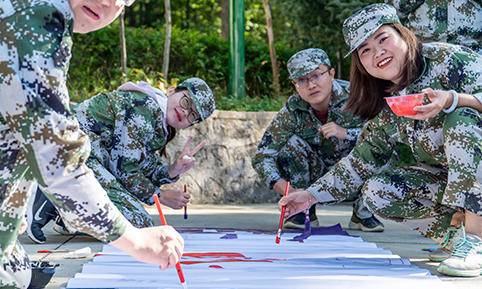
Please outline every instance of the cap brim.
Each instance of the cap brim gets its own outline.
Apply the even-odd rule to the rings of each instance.
[[[201,106],[198,100],[195,96],[195,95],[191,89],[186,87],[192,100],[194,103],[198,114],[199,114],[201,121],[205,120],[201,112]]]
[[[382,26],[386,24],[387,23],[384,23],[379,25],[370,33],[368,33],[355,44],[354,48],[353,48],[343,57],[346,58],[350,55],[364,42],[369,38]]]

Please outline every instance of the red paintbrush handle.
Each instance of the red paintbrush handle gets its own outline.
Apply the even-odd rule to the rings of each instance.
[[[281,234],[283,225],[284,217],[286,210],[286,206],[282,206],[281,211],[279,223],[278,230],[276,236],[275,242],[278,244],[280,243]],[[289,191],[290,183],[291,182],[287,182],[285,188],[284,192],[284,196],[287,196]]]
[[[160,221],[162,225],[167,225],[167,220],[165,218],[164,214],[163,214],[159,199],[156,193],[154,196],[154,198],[155,204],[159,213]]]
[[[154,199],[157,209],[159,213],[160,220],[162,225],[167,225],[167,221],[162,211],[162,210],[159,199],[157,195],[154,195]],[[181,266],[181,265],[179,262],[175,265],[177,273],[181,283],[185,283],[185,279]]]
[[[185,279],[183,271],[181,267],[181,265],[178,261],[178,263],[176,263],[176,268],[180,282],[183,283],[185,283]]]

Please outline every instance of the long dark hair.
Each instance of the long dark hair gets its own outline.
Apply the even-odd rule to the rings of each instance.
[[[399,33],[401,37],[406,43],[408,47],[405,63],[400,72],[400,81],[397,85],[389,81],[373,77],[366,71],[361,62],[356,49],[351,56],[350,81],[350,96],[346,105],[346,109],[366,120],[374,118],[383,108],[386,104],[383,98],[389,96],[391,93],[399,91],[411,84],[420,74],[423,67],[423,62],[421,54],[421,44],[413,32],[401,24],[389,24]]]

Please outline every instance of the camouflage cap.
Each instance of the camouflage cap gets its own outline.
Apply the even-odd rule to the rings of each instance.
[[[126,6],[130,6],[137,0],[116,0],[116,5],[120,6],[122,5]]]
[[[345,57],[349,56],[356,49],[365,41],[372,36],[373,33],[385,24],[400,23],[396,9],[392,6],[387,4],[380,3],[376,4],[372,4],[364,7],[357,11],[343,22],[343,33],[346,44],[349,46],[349,53]]]
[[[194,78],[189,78],[180,83],[176,88],[185,88],[189,91],[189,95],[190,95],[201,118],[201,120],[205,120],[214,112],[215,108],[215,101],[214,96],[212,91],[209,87],[206,82],[199,78],[193,77]]]
[[[314,48],[310,48],[308,49],[302,50],[294,54],[288,61],[287,66],[289,74],[289,78],[293,80],[302,77],[315,70],[322,64],[331,67],[330,61],[328,56],[322,49]]]

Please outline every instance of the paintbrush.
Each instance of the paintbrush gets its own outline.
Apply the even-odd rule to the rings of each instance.
[[[167,225],[167,221],[162,211],[162,210],[159,199],[157,195],[154,195],[154,199],[157,209],[159,213],[160,220],[162,225]],[[177,262],[175,266],[181,284],[184,289],[187,289],[187,286],[182,268],[180,262]]]
[[[72,252],[72,250],[66,249],[40,249],[42,250],[38,250],[37,253],[65,253]]]
[[[307,232],[311,233],[311,222],[309,213],[309,209],[305,211],[305,219],[304,223],[305,227],[304,231]]]
[[[283,225],[284,217],[286,209],[286,205],[285,205],[283,206],[282,206],[279,223],[279,225],[275,240],[275,243],[278,244],[280,243],[281,234]],[[284,194],[284,196],[287,196],[289,191],[290,184],[289,180],[286,184]]]
[[[188,219],[187,209],[187,205],[185,205],[184,208],[184,218],[185,220]],[[187,187],[184,183],[184,193],[188,192],[187,191]]]

